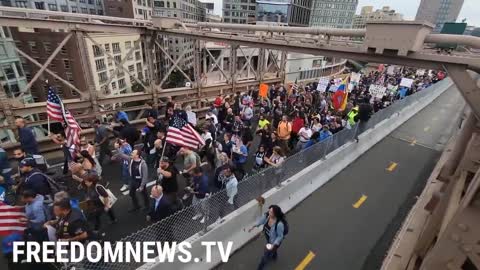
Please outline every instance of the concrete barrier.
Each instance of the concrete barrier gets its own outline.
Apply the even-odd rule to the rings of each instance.
[[[289,211],[316,190],[322,186],[373,146],[379,142],[394,130],[428,105],[453,85],[450,80],[440,82],[436,89],[426,96],[421,97],[388,118],[380,122],[373,128],[362,133],[359,137],[359,143],[351,142],[345,144],[326,156],[325,160],[319,160],[284,182],[281,187],[276,187],[263,194],[265,201],[264,207],[273,204],[280,205],[284,211]],[[162,269],[205,270],[210,269],[221,263],[221,258],[218,250],[212,249],[212,261],[206,262],[205,247],[201,245],[201,241],[208,241],[223,242],[225,247],[227,241],[233,241],[233,251],[237,250],[254,238],[262,228],[248,234],[248,230],[265,211],[256,201],[251,201],[225,217],[221,224],[214,223],[210,226],[210,230],[204,235],[196,235],[186,240],[192,243],[191,253],[193,258],[198,258],[201,262],[182,263],[178,262],[169,264],[161,263],[143,265],[140,269]]]

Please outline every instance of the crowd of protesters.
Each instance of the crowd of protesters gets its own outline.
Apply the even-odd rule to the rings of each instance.
[[[197,205],[193,221],[204,223],[209,217],[202,203],[209,195],[225,189],[220,216],[224,216],[236,208],[237,184],[249,175],[269,167],[280,167],[287,157],[312,146],[347,128],[359,128],[370,119],[371,115],[398,100],[426,88],[443,77],[435,72],[418,77],[414,69],[403,68],[391,75],[376,71],[364,74],[349,92],[346,107],[343,111],[335,110],[332,104],[333,91],[317,91],[317,83],[300,84],[295,86],[271,85],[265,98],[257,88],[227,96],[218,95],[202,121],[189,105],[184,106],[169,99],[157,108],[151,103],[146,111],[144,128],[138,129],[130,123],[129,115],[120,110],[106,123],[96,119],[92,124],[96,134],[92,141],[82,138],[79,148],[73,155],[63,134],[50,134],[51,139],[62,148],[64,154],[63,173],[70,178],[76,188],[75,192],[67,190],[50,176],[47,163],[39,153],[33,130],[21,118],[16,121],[21,146],[14,149],[10,162],[5,151],[0,148],[1,191],[3,195],[0,199],[8,203],[25,205],[25,238],[37,241],[64,239],[72,241],[84,241],[97,238],[102,227],[102,216],[107,215],[111,225],[117,223],[115,204],[119,192],[127,192],[131,199],[131,212],[143,210],[149,223],[160,221],[189,204]],[[171,117],[180,117],[196,128],[206,144],[196,149],[176,146],[166,142],[168,128]],[[416,79],[410,88],[397,87],[386,92],[382,98],[372,97],[369,91],[370,84],[398,85],[404,77]],[[120,179],[112,179],[101,168],[112,163],[118,168]],[[120,189],[110,190],[111,182],[121,182]],[[11,200],[4,194],[15,194]],[[335,84],[333,77],[329,86]],[[73,193],[82,195],[76,198]]]

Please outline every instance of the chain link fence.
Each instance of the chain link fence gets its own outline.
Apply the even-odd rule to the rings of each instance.
[[[270,167],[261,171],[256,174],[246,178],[238,183],[238,192],[232,203],[228,201],[227,190],[222,190],[195,204],[185,208],[165,219],[149,226],[120,240],[124,242],[163,241],[186,241],[193,242],[210,229],[216,226],[220,226],[224,217],[241,206],[259,197],[265,192],[282,184],[286,180],[320,159],[325,159],[329,153],[349,142],[354,141],[358,128],[358,124],[350,129],[345,129],[322,141],[287,158],[280,167]],[[398,101],[374,114],[365,125],[363,132],[374,127],[382,121],[400,113],[401,109],[417,102],[434,91],[448,85],[450,80],[446,79],[426,89]],[[84,262],[63,266],[64,269],[91,269],[120,270],[135,269],[143,265],[139,263],[97,263]],[[204,224],[191,219],[198,213],[202,213],[208,217]]]

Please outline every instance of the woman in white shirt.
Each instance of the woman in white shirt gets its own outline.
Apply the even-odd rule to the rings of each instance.
[[[282,164],[286,157],[285,156],[281,147],[277,146],[276,145],[273,149],[273,152],[271,156],[270,157],[266,157],[264,158],[265,162],[271,166],[275,167],[279,167]]]

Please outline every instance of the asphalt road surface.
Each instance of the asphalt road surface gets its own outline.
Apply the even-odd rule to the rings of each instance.
[[[280,248],[278,260],[270,265],[266,269],[294,269],[301,264],[307,269],[342,270],[371,270],[380,268],[383,258],[397,230],[423,188],[448,139],[459,124],[464,102],[457,90],[453,86],[427,107],[404,124],[337,175],[328,183],[316,191],[293,210],[287,214],[290,229],[289,234]],[[255,269],[259,262],[265,245],[265,240],[262,234],[234,254],[226,264],[218,266],[217,269],[240,270]]]

